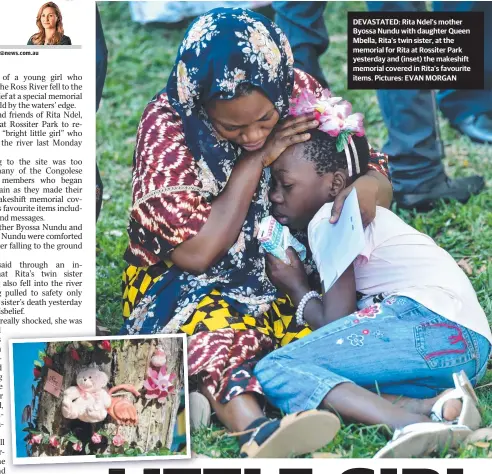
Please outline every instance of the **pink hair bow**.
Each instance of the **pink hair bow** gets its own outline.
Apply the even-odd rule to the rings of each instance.
[[[289,111],[291,115],[296,116],[314,112],[316,118],[320,123],[319,130],[323,131],[334,137],[337,137],[337,150],[342,151],[349,142],[351,133],[359,136],[365,135],[363,123],[363,116],[360,112],[352,114],[352,107],[350,103],[340,97],[332,97],[331,92],[326,88],[318,98],[314,93],[304,89],[298,97],[291,100],[291,105]]]

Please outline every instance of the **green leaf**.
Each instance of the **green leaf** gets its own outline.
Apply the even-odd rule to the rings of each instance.
[[[44,367],[43,366],[42,363],[38,360],[34,360],[34,366],[40,368]]]
[[[349,137],[351,134],[351,132],[347,130],[343,130],[338,136],[336,142],[336,147],[338,152],[339,152],[343,151],[345,146],[348,142]]]
[[[69,442],[73,443],[74,444],[75,444],[80,441],[79,440],[78,438],[72,435],[67,438]]]
[[[43,360],[44,358],[45,356],[46,358],[46,353],[43,351],[38,351],[38,358],[39,360]]]
[[[85,448],[85,452],[86,454],[90,454],[90,449],[89,444],[90,443],[86,444]]]

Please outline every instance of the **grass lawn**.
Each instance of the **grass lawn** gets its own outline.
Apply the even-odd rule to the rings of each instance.
[[[120,277],[125,264],[122,258],[127,244],[126,226],[131,202],[131,169],[135,135],[140,116],[146,104],[166,83],[185,28],[143,27],[131,22],[128,5],[122,1],[99,4],[109,55],[108,71],[101,105],[97,117],[97,158],[104,184],[104,204],[97,226],[97,316],[113,333],[117,333],[121,324]],[[442,118],[441,131],[446,151],[446,166],[450,176],[464,176],[478,173],[484,175],[488,182],[488,189],[465,205],[454,203],[440,206],[428,213],[400,212],[400,216],[411,225],[432,237],[465,268],[478,294],[480,301],[488,316],[492,319],[492,191],[492,147],[473,144],[458,134]],[[381,148],[386,138],[386,131],[374,91],[346,91],[346,11],[365,10],[364,2],[330,2],[325,15],[330,35],[330,50],[322,57],[322,64],[333,91],[352,102],[354,111],[364,112],[368,138],[373,146]],[[367,427],[356,425],[345,425],[334,441],[322,451],[341,457],[372,457],[376,451],[386,443],[388,432],[387,427]],[[238,457],[238,448],[235,440],[216,433],[222,428],[215,425],[192,435],[193,451],[211,456]],[[492,425],[492,389],[484,386],[492,382],[492,369],[477,390],[484,413],[484,426]],[[469,445],[456,452],[441,452],[438,456],[469,457],[492,457],[487,444],[478,446]]]

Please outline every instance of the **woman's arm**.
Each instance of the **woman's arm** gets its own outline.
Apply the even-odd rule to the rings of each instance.
[[[223,191],[213,202],[210,213],[205,223],[196,235],[180,244],[170,254],[171,261],[180,268],[190,273],[201,274],[223,257],[235,243],[243,225],[254,194],[256,190],[264,167],[269,165],[290,145],[308,140],[310,136],[302,133],[318,124],[312,121],[314,115],[307,115],[302,117],[288,118],[271,134],[264,147],[258,151],[244,154],[243,158],[236,164]]]
[[[210,213],[204,225],[196,235],[177,246],[170,254],[171,261],[182,269],[188,272],[198,274],[204,273],[209,267],[223,256],[234,244],[240,232],[263,170],[263,163],[257,154],[252,154],[240,160],[233,169],[227,184],[219,196],[213,201]]]
[[[336,223],[343,208],[343,204],[350,191],[355,187],[361,212],[362,220],[364,227],[370,224],[375,217],[376,213],[376,206],[381,206],[387,208],[391,205],[393,194],[391,183],[389,178],[387,155],[375,151],[371,149],[370,154],[370,160],[368,164],[368,170],[366,174],[356,179],[354,183],[343,190],[335,199],[332,211],[331,223]]]
[[[392,186],[388,178],[384,175],[377,171],[369,169],[366,176],[371,177],[377,180],[378,184],[377,199],[377,205],[385,208],[389,209],[392,201],[393,195],[393,191]]]

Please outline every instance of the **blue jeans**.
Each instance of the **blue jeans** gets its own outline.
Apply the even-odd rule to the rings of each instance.
[[[484,337],[444,318],[411,299],[399,296],[394,296],[340,319],[317,330],[300,340],[272,352],[258,363],[254,371],[270,403],[287,413],[317,408],[331,389],[344,382],[351,382],[374,392],[418,398],[430,398],[454,386],[452,374],[463,369],[474,385],[485,373],[491,347],[489,341]]]

